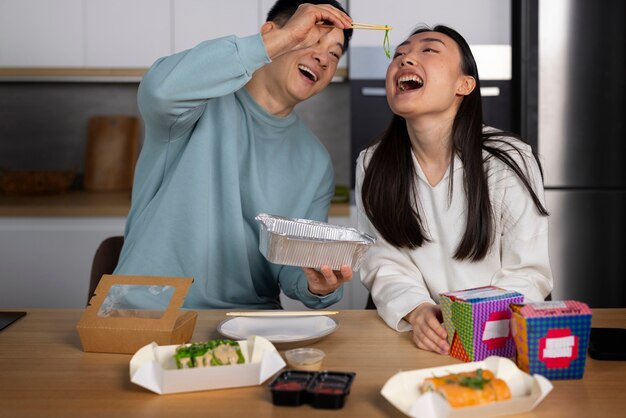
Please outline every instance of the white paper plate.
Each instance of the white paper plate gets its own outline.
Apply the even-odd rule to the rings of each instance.
[[[295,346],[307,344],[314,342],[334,332],[338,328],[338,323],[333,319],[327,316],[316,316],[312,317],[235,317],[221,322],[218,327],[218,331],[223,335],[229,338],[236,339],[244,339],[254,335],[264,337],[277,347]]]

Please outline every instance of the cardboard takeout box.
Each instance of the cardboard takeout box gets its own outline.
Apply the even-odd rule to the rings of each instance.
[[[100,281],[90,302],[77,324],[77,328],[84,351],[89,352],[123,353],[132,354],[145,345],[154,342],[162,345],[171,344],[180,344],[189,342],[192,337],[198,312],[179,310],[194,278],[143,276],[134,276],[104,275]],[[175,289],[167,307],[164,311],[133,309],[102,309],[106,298],[114,285],[149,286],[169,286]]]
[[[450,345],[450,355],[464,361],[478,361],[490,356],[514,357],[515,353],[515,346],[511,334],[510,320],[511,316],[509,303],[523,303],[523,295],[517,292],[505,290],[494,286],[483,287],[452,292],[442,293],[440,301],[444,322],[444,327],[448,334],[448,341]]]
[[[259,385],[272,376],[285,366],[285,362],[270,341],[261,337],[253,336],[238,342],[245,360],[244,364],[237,364],[218,366],[178,369],[174,357],[178,345],[160,346],[154,343],[142,347],[132,358],[130,362],[130,377],[132,382],[158,394],[166,394]]]
[[[517,364],[519,368],[529,373],[538,373],[550,379],[578,379],[583,377],[591,325],[592,311],[585,303],[576,301],[552,301],[546,302],[524,304],[511,304],[513,315],[512,323],[514,339],[517,347]]]

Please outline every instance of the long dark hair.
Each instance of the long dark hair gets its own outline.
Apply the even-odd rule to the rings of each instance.
[[[464,74],[474,77],[476,85],[473,91],[463,98],[454,120],[452,128],[452,147],[450,173],[454,171],[454,156],[458,155],[464,166],[464,187],[467,198],[467,214],[465,231],[453,257],[458,260],[478,261],[485,257],[494,238],[494,219],[489,194],[485,162],[494,157],[506,164],[521,180],[531,197],[539,213],[546,217],[548,213],[531,185],[529,178],[514,158],[515,153],[522,157],[522,151],[505,137],[521,138],[516,134],[501,131],[489,132],[484,131],[480,85],[476,63],[468,44],[458,32],[446,26],[438,25],[433,28],[421,27],[410,36],[424,32],[437,32],[447,35],[458,44],[461,55],[461,69]],[[387,242],[396,247],[414,249],[430,241],[425,231],[419,210],[419,201],[414,184],[415,172],[410,141],[405,119],[395,114],[388,128],[372,145],[377,144],[367,166],[362,187],[362,200],[365,211],[372,224]],[[453,183],[453,175],[449,175],[449,196],[452,197]],[[487,151],[487,156],[483,158],[483,151]],[[502,148],[499,143],[508,145]]]

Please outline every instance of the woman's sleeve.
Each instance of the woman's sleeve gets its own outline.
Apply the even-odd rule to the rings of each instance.
[[[183,135],[193,127],[202,113],[205,104],[209,99],[223,96],[238,90],[249,81],[254,71],[270,62],[260,34],[241,38],[230,36],[202,42],[194,48],[161,58],[154,63],[143,78],[138,91],[138,103],[143,117],[150,125],[169,132],[169,139],[175,139]]]
[[[369,249],[367,256],[360,269],[361,281],[370,291],[373,300],[382,319],[392,328],[399,331],[407,331],[412,329],[411,325],[404,320],[405,316],[422,303],[430,303],[435,304],[431,297],[420,270],[410,257],[409,250],[395,248],[380,236],[369,220],[364,210],[361,195],[362,184],[364,179],[366,150],[358,158],[356,172],[356,185],[355,192],[356,196],[358,229],[375,237],[377,242]],[[394,216],[391,212],[388,216]]]
[[[502,205],[501,269],[492,277],[492,284],[510,290],[514,290],[523,294],[527,302],[543,301],[552,290],[553,280],[549,259],[548,242],[548,217],[539,213],[529,193],[518,176],[508,169]],[[544,189],[540,170],[536,160],[529,151],[522,151],[521,159],[516,158],[522,170],[529,178],[530,184],[545,207]]]

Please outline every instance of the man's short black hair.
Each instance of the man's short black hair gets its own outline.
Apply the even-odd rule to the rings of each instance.
[[[293,15],[301,4],[307,3],[314,4],[328,4],[342,11],[347,14],[343,7],[335,0],[277,0],[268,13],[266,20],[274,22],[280,26],[284,25]],[[347,51],[353,30],[349,28],[343,30],[344,35],[343,52]]]

